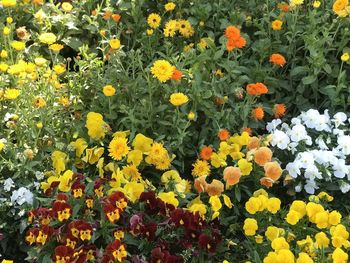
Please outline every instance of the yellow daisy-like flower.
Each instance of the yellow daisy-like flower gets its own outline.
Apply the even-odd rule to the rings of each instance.
[[[24,50],[25,48],[25,43],[20,41],[12,41],[11,43],[11,47],[18,51]]]
[[[175,9],[176,5],[176,4],[172,2],[168,2],[168,3],[164,5],[165,10],[167,11],[171,11]]]
[[[119,39],[111,39],[109,42],[110,47],[113,49],[119,49],[121,47],[121,43]]]
[[[109,156],[110,156],[115,160],[120,160],[125,156],[127,155],[130,150],[130,149],[127,144],[127,138],[116,137],[110,142],[109,147],[109,152],[110,152]]]
[[[160,25],[161,19],[160,15],[159,15],[155,13],[151,13],[148,17],[147,20],[148,25],[152,28],[154,29],[159,27]]]
[[[174,68],[168,61],[164,60],[156,60],[151,68],[151,72],[155,78],[156,77],[160,82],[165,82],[168,80],[170,80],[173,74]]]
[[[187,38],[192,36],[194,34],[194,30],[192,26],[188,20],[179,20],[178,23],[178,29],[181,35]]]
[[[39,40],[40,42],[45,44],[50,45],[56,42],[57,38],[55,34],[51,33],[44,33],[39,36]]]
[[[173,93],[170,97],[170,103],[175,106],[180,106],[188,102],[188,96],[182,93]]]
[[[103,87],[103,94],[108,97],[115,95],[116,91],[116,89],[111,85],[107,85]]]
[[[46,106],[46,102],[45,99],[42,98],[42,97],[39,97],[35,98],[33,102],[34,106],[38,108],[42,108],[42,107]]]
[[[192,175],[198,177],[204,176],[208,176],[210,173],[210,166],[207,161],[199,160],[197,160],[193,166]]]
[[[58,53],[59,51],[60,53],[60,50],[64,48],[64,46],[60,44],[55,43],[55,44],[50,45],[49,48],[51,50]]]
[[[17,2],[16,0],[2,0],[1,2],[0,0],[0,4],[4,7],[12,7],[16,6]]]
[[[10,100],[15,100],[20,94],[21,93],[20,90],[16,89],[6,89],[4,94],[4,98]]]
[[[178,29],[178,22],[175,20],[169,20],[166,24],[164,29],[164,33],[165,37],[174,37],[176,33],[176,32]]]
[[[63,2],[62,5],[62,9],[66,12],[71,12],[73,8],[73,6],[68,2]]]

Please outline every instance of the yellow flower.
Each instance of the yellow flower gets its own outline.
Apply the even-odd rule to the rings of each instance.
[[[166,185],[168,185],[169,182],[173,182],[177,183],[181,182],[181,178],[178,172],[179,171],[174,170],[170,170],[165,172],[164,172],[162,176],[161,177],[161,182]]]
[[[306,253],[305,252],[301,252],[300,254],[299,252],[298,259],[297,257],[296,263],[312,263],[314,262],[312,258]]]
[[[59,174],[65,170],[65,166],[68,160],[68,158],[66,154],[60,151],[55,151],[51,154],[52,164],[56,172]]]
[[[87,116],[86,126],[85,126],[88,130],[88,134],[92,139],[97,140],[104,138],[106,130],[106,124],[103,120],[103,116],[101,114],[93,112],[89,112]]]
[[[280,199],[276,198],[272,197],[274,198],[269,198],[267,204],[267,210],[273,214],[276,214],[280,209],[281,202]]]
[[[334,226],[339,224],[341,220],[342,216],[341,215],[338,211],[331,211],[333,212],[329,213],[328,222],[329,225],[333,225]]]
[[[161,20],[161,19],[160,15],[159,15],[155,13],[152,13],[148,16],[147,21],[148,25],[152,28],[154,29],[159,27]]]
[[[56,44],[58,43],[54,44],[53,44],[49,46],[49,49],[57,53],[61,51],[60,50],[64,48],[64,46],[60,44]]]
[[[321,4],[321,2],[319,1],[314,1],[313,4],[314,9],[315,8],[319,8]]]
[[[13,260],[9,260],[3,259],[1,263],[13,263]]]
[[[1,58],[7,58],[8,56],[8,52],[5,50],[1,50],[0,55]]]
[[[336,248],[333,253],[332,255],[333,263],[344,263],[348,262],[348,254],[345,252],[340,248]]]
[[[44,33],[39,36],[39,41],[44,44],[50,45],[56,42],[57,38],[55,34],[51,33]]]
[[[25,48],[25,43],[20,41],[12,41],[11,43],[11,47],[18,51],[24,50]]]
[[[148,152],[152,149],[151,148],[153,141],[152,139],[147,137],[140,133],[138,134],[137,134],[132,143],[132,147],[133,146],[135,150],[139,150],[144,153]]]
[[[171,37],[175,36],[176,32],[178,29],[178,22],[175,20],[169,20],[166,24],[164,29],[164,33],[165,37]]]
[[[172,95],[171,93],[170,99],[170,103],[175,106],[180,106],[188,102],[188,96],[182,93],[173,93]]]
[[[130,182],[126,184],[125,184],[123,188],[124,190],[125,195],[133,202],[136,202],[139,198],[142,193],[143,191],[144,193],[144,185],[141,183],[134,182]]]
[[[347,16],[347,11],[345,10],[346,8],[349,4],[348,0],[336,0],[334,3],[332,8],[333,10],[337,15],[342,17]]]
[[[172,2],[168,2],[168,3],[164,5],[165,10],[167,11],[171,11],[175,9],[176,5],[176,4]]]
[[[210,166],[207,161],[199,160],[198,159],[195,163],[194,165],[193,163],[192,175],[198,177],[204,176],[208,176],[210,173]]]
[[[112,140],[109,145],[109,156],[110,156],[115,160],[120,160],[125,156],[127,155],[130,150],[130,149],[127,144],[128,141],[127,138],[125,138],[117,137]]]
[[[346,52],[342,54],[341,59],[343,62],[347,62],[350,58],[350,57],[349,53]]]
[[[119,49],[121,46],[120,40],[118,39],[111,39],[109,42],[110,47],[113,49]]]
[[[80,158],[83,153],[88,146],[87,142],[82,138],[79,138],[75,141],[70,143],[70,147],[71,146],[75,149],[76,157]]]
[[[224,194],[222,195],[224,200],[224,204],[229,208],[231,209],[233,206],[233,205],[231,201],[231,199],[226,195]]]
[[[2,0],[1,2],[0,0],[0,5],[2,5],[4,7],[12,7],[16,6],[17,2],[16,0]]]
[[[46,102],[45,99],[42,98],[42,97],[39,97],[35,98],[33,102],[34,106],[38,108],[42,108],[42,107],[46,106]]]
[[[301,5],[304,3],[304,0],[291,0],[291,2],[290,3],[292,7],[296,6]]]
[[[11,33],[11,29],[9,27],[5,26],[3,29],[3,34],[5,35],[9,35]]]
[[[258,229],[258,224],[256,220],[252,218],[247,218],[246,220],[245,218],[243,229],[246,236],[254,236],[256,232]]]
[[[43,127],[43,123],[42,122],[38,122],[37,124],[36,122],[36,126],[38,129],[42,129]]]
[[[320,232],[315,235],[315,237],[316,243],[318,248],[327,248],[329,245],[330,241],[326,234],[324,232]]]
[[[148,36],[149,36],[153,35],[154,31],[153,29],[147,29],[146,32]]]
[[[7,16],[6,21],[8,24],[12,24],[13,22],[13,18],[12,17],[8,17]]]
[[[219,197],[216,194],[215,196],[211,196],[209,200],[209,202],[211,205],[212,210],[215,212],[219,211],[222,207],[222,204]]]
[[[156,78],[161,82],[165,82],[171,79],[171,78],[173,74],[174,68],[168,61],[164,60],[156,60],[151,68],[151,72],[155,78]]]
[[[289,245],[285,238],[283,237],[279,237],[275,238],[271,243],[271,246],[276,252],[283,249],[289,249]]]
[[[45,65],[47,62],[48,61],[44,58],[40,57],[37,58],[36,57],[34,61],[36,65],[40,67]]]
[[[2,72],[6,72],[8,70],[9,66],[5,63],[0,63],[0,71]]]
[[[66,70],[64,65],[60,64],[56,65],[53,67],[53,69],[57,75],[59,75],[63,74]]]
[[[86,154],[82,159],[83,161],[87,163],[92,164],[96,163],[100,159],[104,152],[104,148],[102,147],[96,147],[95,145],[95,147],[87,149],[86,150]]]
[[[60,182],[58,186],[58,189],[63,192],[68,192],[72,189],[71,188],[73,181],[72,182],[73,174],[74,174],[71,170],[67,170],[59,179]]]
[[[103,87],[103,92],[105,96],[109,97],[115,95],[116,91],[116,89],[111,85],[107,85]]]
[[[256,197],[250,197],[248,201],[245,204],[245,208],[248,213],[253,214],[254,214],[259,211],[262,204],[260,199]]]
[[[271,241],[272,241],[277,238],[279,237],[280,233],[280,229],[274,226],[268,226],[267,230],[265,232],[265,236]]]
[[[182,36],[183,36],[187,38],[191,37],[194,33],[194,30],[192,26],[188,20],[179,20],[177,23],[177,28]]]
[[[293,200],[292,206],[291,204],[290,210],[293,210],[297,212],[298,213],[298,217],[301,218],[305,216],[306,212],[306,206],[305,202],[299,200],[295,200],[294,202]]]
[[[195,113],[191,111],[192,112],[189,112],[187,116],[188,120],[193,121],[195,119],[196,115]]]
[[[179,204],[179,201],[176,199],[175,194],[174,192],[162,192],[164,193],[160,193],[158,196],[164,203],[172,205],[176,208]]]
[[[262,244],[263,242],[263,236],[259,235],[256,235],[255,238],[255,242],[258,244]]]
[[[71,12],[73,8],[73,6],[68,2],[63,2],[62,5],[62,9],[66,12]]]
[[[131,151],[128,154],[127,162],[130,163],[131,163],[136,166],[136,167],[140,165],[140,164],[143,159],[143,155],[142,151],[136,149]]]
[[[273,30],[281,30],[283,23],[281,20],[274,20],[271,25]]]
[[[249,175],[253,169],[253,165],[252,163],[247,161],[248,160],[241,158],[238,162],[238,167],[240,168],[242,175],[242,176]]]
[[[15,100],[21,93],[21,91],[17,89],[6,89],[4,94],[4,98],[10,100]]]

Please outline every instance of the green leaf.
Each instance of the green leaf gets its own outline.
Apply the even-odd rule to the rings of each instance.
[[[302,75],[306,74],[304,73],[308,71],[308,67],[304,66],[298,66],[294,68],[290,71],[290,76],[292,77],[296,76],[300,74],[304,74]]]
[[[309,76],[302,78],[302,81],[304,85],[309,85],[315,82],[317,78],[317,76],[311,75],[313,76]]]

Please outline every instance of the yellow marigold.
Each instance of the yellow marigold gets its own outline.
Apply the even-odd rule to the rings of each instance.
[[[176,33],[176,32],[178,29],[178,22],[175,20],[170,20],[165,24],[164,33],[165,37],[174,37]]]
[[[343,11],[348,5],[349,4],[348,0],[336,0],[334,3],[332,8],[335,13],[339,14],[339,12]]]
[[[159,15],[155,13],[152,13],[148,16],[147,21],[148,25],[152,28],[154,29],[159,27],[161,20],[161,19],[160,15]]]
[[[109,42],[110,47],[113,49],[119,49],[121,47],[121,43],[119,39],[111,39]]]
[[[346,62],[350,59],[350,56],[348,52],[344,52],[346,53],[343,53],[341,57],[341,61]]]
[[[156,60],[151,68],[151,72],[155,78],[156,77],[160,82],[165,82],[171,79],[171,78],[173,74],[174,68],[168,61],[164,60]]]
[[[50,45],[56,42],[57,38],[55,34],[51,33],[44,33],[39,36],[39,40],[40,42],[45,44]]]
[[[210,173],[210,166],[207,161],[199,160],[198,160],[193,164],[192,175],[198,177],[204,176],[208,176]]]
[[[15,100],[21,93],[21,91],[17,89],[6,89],[4,94],[4,98],[10,100]]]
[[[109,147],[109,156],[110,156],[115,160],[120,160],[125,156],[127,155],[130,150],[130,149],[127,144],[128,142],[127,138],[116,137],[110,142]]]
[[[36,97],[33,102],[34,106],[38,108],[42,108],[42,107],[46,106],[46,102],[45,99],[44,99],[41,97]]]
[[[111,85],[107,85],[103,87],[103,94],[108,97],[115,95],[116,91],[116,89]]]
[[[64,46],[60,44],[55,43],[55,44],[50,45],[49,48],[51,50],[57,53],[61,51],[60,50],[64,48]]]
[[[273,30],[281,30],[283,23],[281,20],[274,20],[271,25]]]
[[[88,130],[88,134],[92,139],[97,140],[104,138],[106,130],[106,124],[103,119],[103,117],[101,114],[93,112],[89,112],[87,116],[86,126],[85,126]]]
[[[176,5],[176,4],[172,2],[168,2],[168,3],[164,5],[165,10],[167,11],[171,11],[175,9]]]
[[[177,25],[178,27],[178,29],[181,35],[187,38],[191,37],[194,33],[194,30],[192,26],[188,20],[179,20]]]
[[[62,9],[66,12],[71,12],[73,8],[73,6],[68,2],[63,2],[62,5]]]
[[[175,106],[180,106],[188,102],[188,96],[182,93],[173,93],[170,97],[170,103]]]
[[[25,43],[20,41],[12,41],[11,43],[11,47],[18,51],[24,50],[25,48]]]
[[[2,5],[4,7],[12,7],[16,6],[17,2],[16,0],[2,0],[1,2],[0,0],[0,5]]]

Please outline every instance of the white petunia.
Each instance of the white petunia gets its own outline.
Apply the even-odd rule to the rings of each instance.
[[[314,180],[315,178],[322,179],[322,176],[320,172],[316,166],[314,165],[309,165],[305,170],[304,177],[311,180]]]
[[[314,157],[312,153],[308,152],[300,152],[299,154],[298,152],[297,159],[298,159],[300,163],[300,167],[305,169],[309,166],[312,165],[314,165]]]

